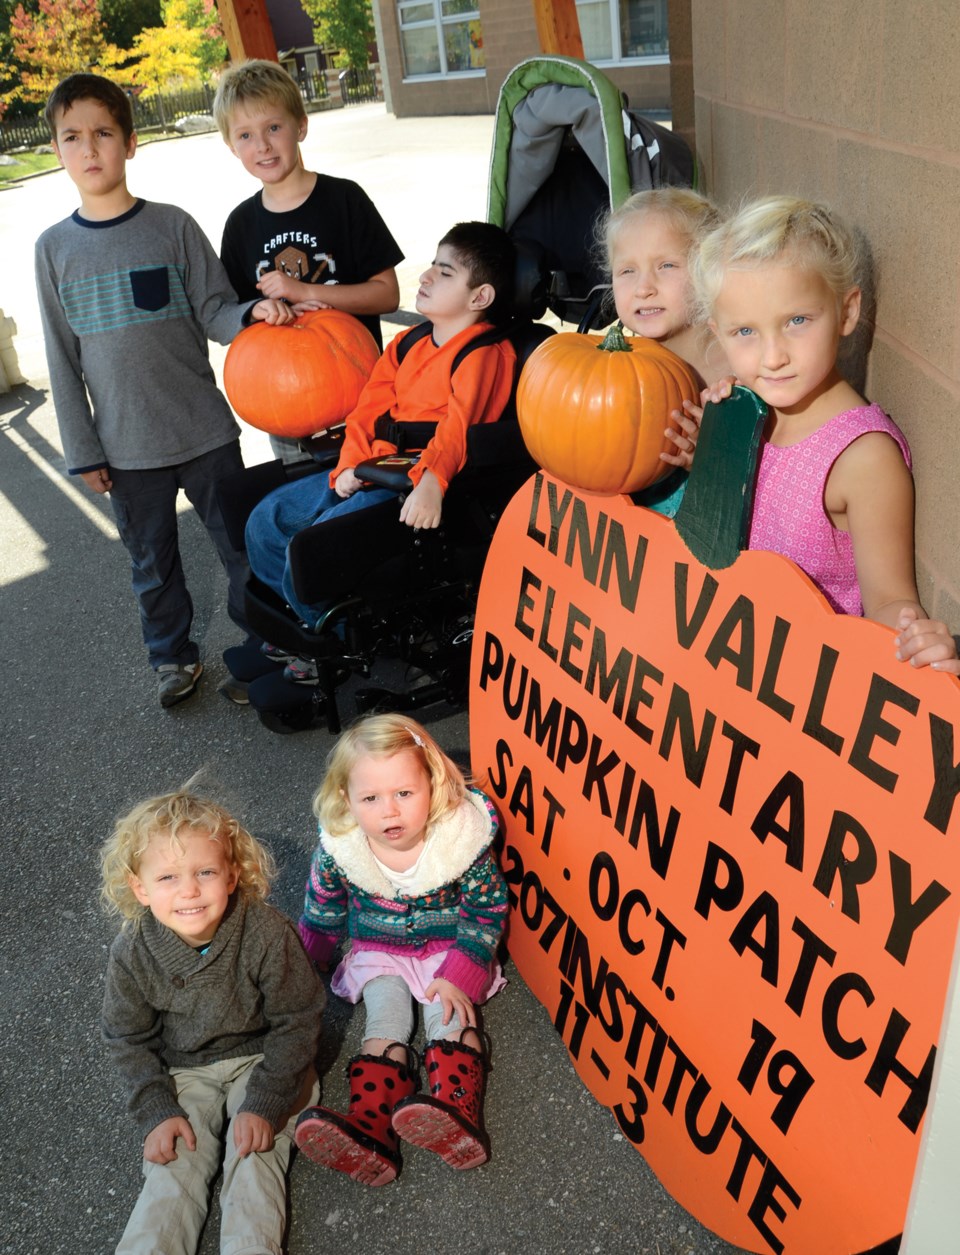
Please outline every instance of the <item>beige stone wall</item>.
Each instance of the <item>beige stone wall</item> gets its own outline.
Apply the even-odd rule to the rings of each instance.
[[[827,201],[867,234],[876,270],[877,298],[873,336],[862,386],[903,427],[913,448],[917,489],[917,555],[920,592],[928,609],[960,632],[960,555],[957,492],[960,470],[960,310],[957,279],[960,272],[960,152],[960,6],[950,0],[691,0],[696,142],[710,192],[725,203],[747,194],[785,191]]]
[[[441,80],[404,82],[396,5],[393,0],[374,0],[379,13],[383,47],[382,54],[389,82],[391,106],[397,117],[449,114],[491,113],[495,110],[501,84],[514,66],[525,58],[540,55],[533,8],[529,0],[478,0],[486,58],[486,74]],[[642,111],[664,111],[670,108],[670,65],[604,67],[604,72],[628,95],[631,106]]]

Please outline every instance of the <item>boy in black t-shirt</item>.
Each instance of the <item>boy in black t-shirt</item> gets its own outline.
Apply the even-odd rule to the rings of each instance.
[[[329,306],[353,314],[366,325],[382,348],[379,315],[398,309],[399,289],[395,267],[404,257],[373,203],[355,182],[307,171],[300,160],[299,145],[307,131],[307,117],[298,85],[278,63],[251,59],[228,70],[220,81],[212,109],[224,140],[249,173],[261,181],[262,190],[235,208],[225,222],[220,257],[240,300],[267,297],[289,301],[298,312]],[[275,453],[282,457],[295,456],[296,441],[270,439]]]

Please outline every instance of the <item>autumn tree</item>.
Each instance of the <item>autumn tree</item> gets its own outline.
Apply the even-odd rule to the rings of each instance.
[[[71,73],[90,70],[108,62],[115,51],[105,37],[98,0],[38,0],[36,11],[27,12],[21,3],[17,5],[10,20],[10,39],[13,59],[19,68],[19,82],[4,96],[8,102],[17,99],[27,102],[44,101],[58,82]]]
[[[303,9],[314,23],[314,36],[321,47],[338,50],[333,62],[339,68],[366,68],[369,62],[369,46],[375,39],[371,4],[370,0],[301,0]]]

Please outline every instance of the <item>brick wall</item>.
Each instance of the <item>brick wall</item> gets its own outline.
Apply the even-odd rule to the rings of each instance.
[[[960,93],[956,89],[960,47],[960,9],[950,0],[871,0],[691,0],[697,146],[710,192],[726,203],[752,193],[788,192],[827,201],[867,235],[876,277],[875,325],[858,385],[893,415],[908,436],[914,453],[917,494],[917,556],[920,591],[927,609],[960,631],[960,567],[956,486],[960,478],[960,308],[956,297],[960,250],[956,208],[960,198]]]
[[[540,55],[532,4],[524,0],[477,0],[483,33],[486,64],[485,75],[422,82],[404,81],[396,6],[393,0],[375,0],[379,13],[385,66],[389,81],[389,97],[393,111],[398,117],[494,112],[501,84],[511,69],[524,58]],[[627,93],[632,107],[655,112],[670,110],[670,67],[665,64],[645,67],[605,67],[603,71]],[[690,0],[670,0],[686,5]]]

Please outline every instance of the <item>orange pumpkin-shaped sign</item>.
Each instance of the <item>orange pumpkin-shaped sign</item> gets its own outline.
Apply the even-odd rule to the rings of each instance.
[[[311,435],[341,421],[353,409],[380,353],[372,335],[356,317],[337,310],[319,310],[306,313],[291,324],[276,326],[258,322],[243,330],[230,345],[224,364],[224,386],[228,398],[238,416],[251,425],[275,435],[295,438]]]
[[[565,332],[551,337],[537,348],[523,368],[517,395],[518,418],[527,447],[535,461],[563,481],[586,492],[604,495],[635,492],[653,483],[673,469],[658,456],[672,447],[664,433],[667,426],[676,427],[670,413],[681,408],[683,400],[698,400],[699,390],[694,372],[682,359],[652,340],[639,337],[625,338],[618,326],[602,337]]]
[[[806,576],[781,555],[747,551],[708,567],[685,544],[686,529],[619,496],[599,499],[538,472],[511,501],[498,526],[481,583],[475,626],[470,702],[471,762],[504,820],[503,869],[513,898],[508,946],[520,973],[549,1012],[580,1076],[675,1197],[708,1226],[746,1251],[849,1255],[890,1248],[903,1227],[936,1052],[960,912],[960,686],[953,678],[897,663],[890,629],[833,612]],[[731,440],[727,411],[719,420],[720,444]]]

